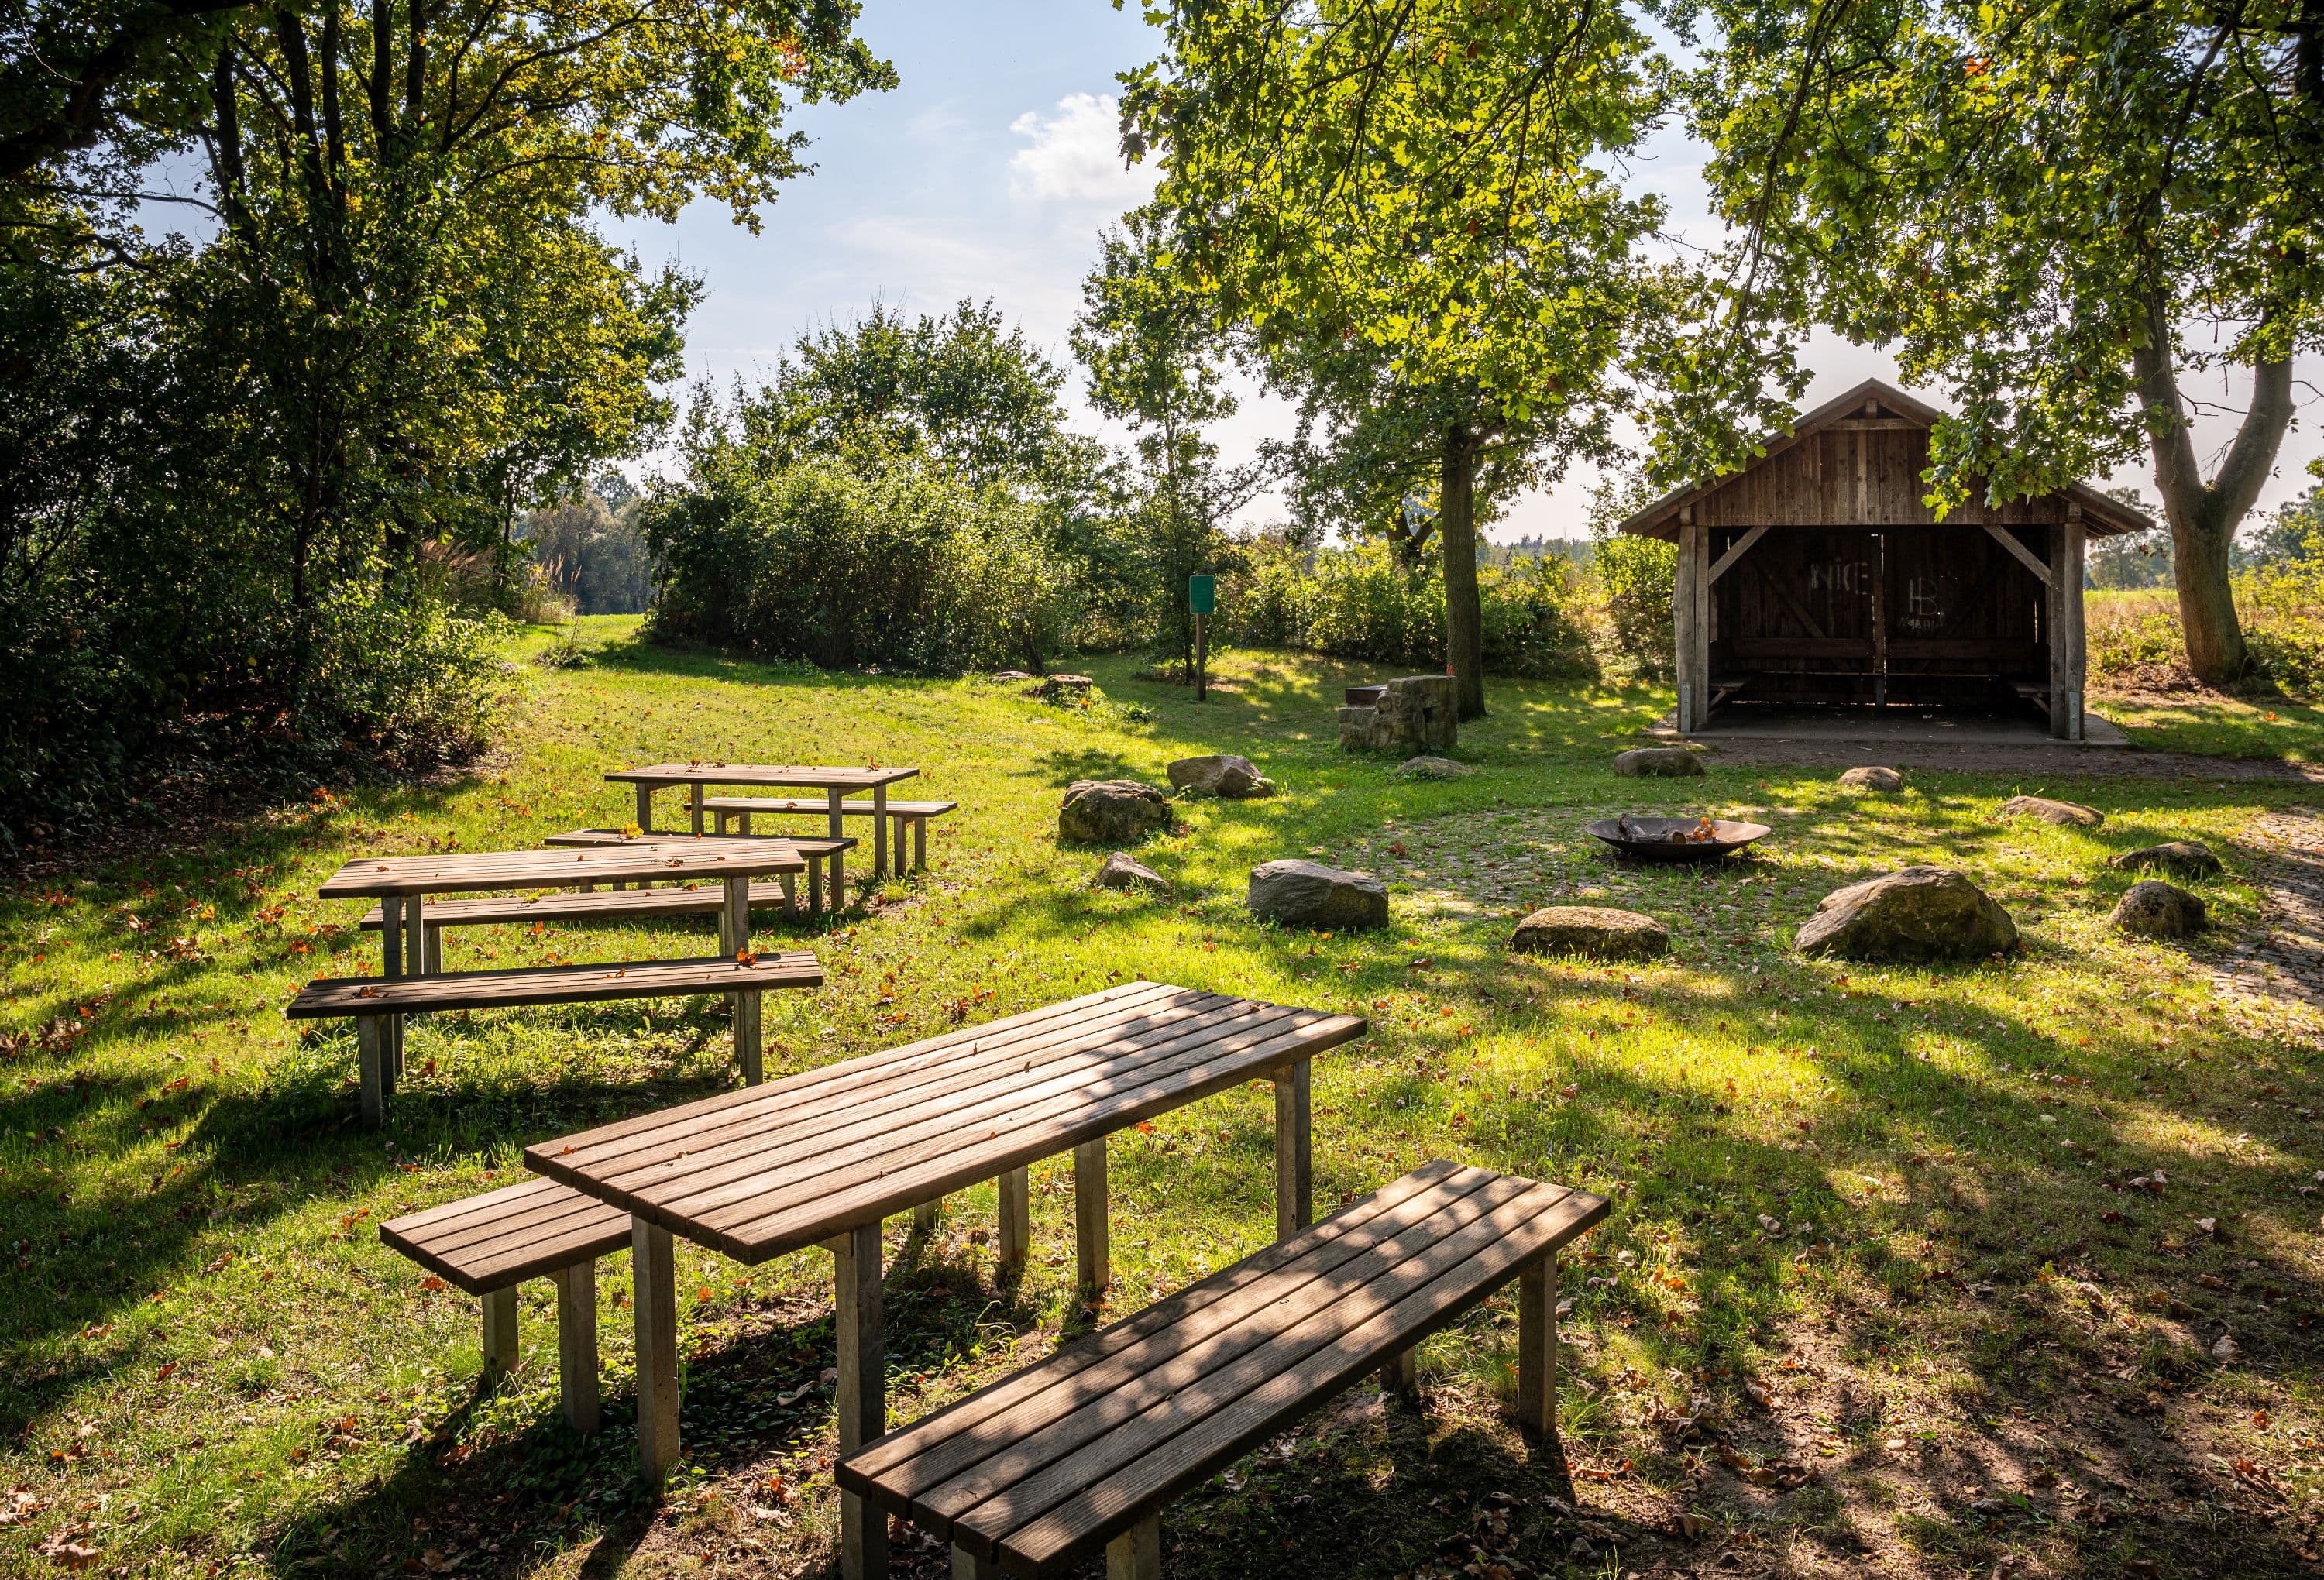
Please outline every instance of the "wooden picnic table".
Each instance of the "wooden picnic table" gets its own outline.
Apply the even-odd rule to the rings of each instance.
[[[674,834],[665,841],[604,847],[363,858],[347,861],[317,892],[323,899],[376,898],[380,904],[384,978],[438,974],[428,948],[424,898],[429,894],[516,891],[583,886],[602,882],[659,882],[713,879],[723,882],[726,901],[720,913],[721,953],[729,956],[750,946],[749,882],[754,877],[802,873],[807,861],[788,840],[690,840]],[[401,1017],[390,1017],[391,1052],[400,1064],[403,1039]]]
[[[1364,1033],[1363,1018],[1137,981],[1060,1004],[527,1147],[526,1166],[632,1214],[641,1473],[658,1486],[679,1456],[673,1236],[680,1236],[750,1264],[816,1244],[835,1254],[839,1445],[847,1453],[886,1432],[880,1231],[884,1218],[989,1178],[1001,1180],[1001,1259],[1022,1260],[1029,1236],[1029,1164],[1070,1148],[1074,1152],[1077,1271],[1092,1291],[1110,1283],[1105,1152],[1108,1134],[1250,1079],[1275,1085],[1277,1236],[1295,1235],[1312,1219],[1308,1094],[1309,1058]],[[886,1523],[854,1493],[843,1494],[843,1572],[853,1580],[886,1574]]]
[[[635,790],[637,823],[642,834],[652,832],[651,799],[655,790],[669,786],[687,786],[692,834],[705,833],[705,790],[711,785],[818,788],[826,792],[829,838],[843,838],[843,806],[849,792],[868,792],[872,805],[873,872],[884,876],[887,870],[887,790],[890,785],[919,774],[917,767],[899,767],[748,764],[704,761],[659,764],[606,774],[609,782],[632,784]]]

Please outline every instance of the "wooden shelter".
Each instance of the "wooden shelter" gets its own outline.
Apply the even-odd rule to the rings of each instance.
[[[2136,510],[2083,484],[1993,507],[1976,495],[1941,521],[1923,501],[1930,432],[1941,412],[1876,379],[1803,416],[1766,453],[1733,474],[1669,493],[1622,524],[1620,530],[1678,545],[1674,601],[1680,734],[1697,734],[1729,703],[2042,708],[2055,738],[2083,739],[2084,635],[2082,607],[2085,538],[2145,529],[2153,524]]]

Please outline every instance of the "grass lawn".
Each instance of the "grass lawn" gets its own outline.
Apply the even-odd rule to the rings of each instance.
[[[0,894],[0,1569],[9,1573],[567,1575],[823,1573],[835,1547],[828,1257],[818,1250],[748,1269],[680,1245],[687,1466],[658,1511],[632,1494],[626,1254],[600,1269],[608,1429],[585,1442],[558,1422],[549,1286],[523,1289],[525,1367],[498,1392],[478,1393],[478,1308],[378,1244],[378,1220],[519,1178],[523,1144],[731,1085],[724,1017],[707,1000],[440,1015],[413,1026],[407,1082],[383,1134],[355,1128],[351,1027],[292,1028],[279,1011],[302,981],[375,958],[353,907],[313,901],[320,877],[352,855],[508,848],[630,813],[607,769],[664,758],[910,763],[963,811],[935,827],[929,874],[888,885],[817,936],[829,986],[767,999],[769,1065],[788,1071],[1139,977],[1366,1014],[1373,1029],[1314,1073],[1319,1207],[1443,1156],[1606,1192],[1617,1211],[1563,1265],[1563,1455],[1527,1449],[1508,1417],[1515,1291],[1425,1348],[1426,1411],[1386,1408],[1370,1386],[1176,1506],[1164,1526],[1173,1576],[1859,1573],[2273,1575],[2316,1573],[2319,1502],[2319,1062],[2312,1033],[2221,1003],[2208,955],[2116,936],[2109,853],[2163,838],[2200,838],[2223,854],[2215,951],[2260,925],[2243,830],[2310,787],[2256,781],[2012,778],[1914,772],[1899,797],[1843,794],[1822,770],[1713,767],[1706,781],[1621,781],[1607,760],[1669,703],[1663,692],[1501,683],[1461,748],[1473,777],[1410,785],[1336,750],[1337,666],[1298,656],[1234,655],[1209,704],[1094,659],[1105,701],[1082,713],[990,683],[812,675],[636,646],[626,620],[589,620],[583,667],[525,672],[504,753],[477,775],[430,786],[328,790],[217,832]],[[956,1198],[932,1237],[890,1224],[890,1407],[909,1419],[1088,1326],[1071,1300],[1069,1159],[1036,1168],[1034,1263],[1021,1282],[996,1284],[983,1244],[991,1188]],[[1133,1309],[1271,1237],[1270,1098],[1238,1089],[1116,1140],[1113,1312]],[[1961,969],[1868,969],[1788,953],[1790,932],[1834,886],[1914,860],[1963,867],[2005,902],[2026,932],[2022,958]],[[1073,777],[1161,775],[1171,758],[1242,750],[1285,785],[1274,800],[1184,805],[1184,828],[1139,852],[1178,886],[1167,903],[1087,889],[1098,855],[1055,845],[1054,804]],[[1298,853],[1373,868],[1396,892],[1393,925],[1371,936],[1284,933],[1243,914],[1247,868]],[[1758,856],[1706,874],[1613,867],[1578,825],[1617,808],[1752,814],[1775,826]],[[1617,969],[1508,955],[1515,912],[1576,897],[1648,910],[1674,929],[1666,962]],[[704,951],[706,923],[452,932],[447,969]],[[1995,821],[1998,799],[2036,786],[2101,807],[2096,831]]]

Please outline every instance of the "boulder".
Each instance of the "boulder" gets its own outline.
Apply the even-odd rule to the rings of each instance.
[[[1331,931],[1364,929],[1385,925],[1389,918],[1387,886],[1373,877],[1298,858],[1268,862],[1250,870],[1247,905],[1254,917],[1275,920],[1286,925]]]
[[[1624,776],[1702,776],[1705,771],[1696,753],[1683,748],[1658,747],[1629,749],[1618,754],[1613,760],[1614,770]]]
[[[1195,795],[1236,798],[1262,796],[1273,794],[1276,786],[1263,776],[1249,758],[1234,754],[1217,754],[1176,760],[1167,765],[1167,775],[1173,787]]]
[[[2058,826],[2098,827],[2104,822],[2104,813],[2085,805],[2044,797],[2021,795],[2010,798],[2002,804],[2000,812],[2004,817],[2029,817]]]
[[[1117,850],[1111,853],[1092,879],[1093,886],[1120,891],[1169,892],[1169,881],[1122,851]]]
[[[1086,698],[1094,684],[1090,676],[1067,674],[1051,674],[1041,678],[1038,684],[1025,689],[1021,695],[1050,702],[1074,701]]]
[[[1476,771],[1472,767],[1449,758],[1430,755],[1421,755],[1409,758],[1388,771],[1397,777],[1448,780],[1472,776]]]
[[[2017,948],[2018,932],[2006,912],[1965,875],[1948,869],[1920,865],[1847,886],[1822,898],[1814,915],[1798,930],[1795,943],[1800,951],[1868,961],[1970,960]]]
[[[1154,786],[1129,780],[1079,781],[1069,785],[1061,804],[1058,816],[1058,839],[1065,843],[1123,845],[1136,842],[1170,822],[1170,813],[1167,794]]]
[[[1838,783],[1844,786],[1883,793],[1895,793],[1902,789],[1904,782],[1901,774],[1890,767],[1880,766],[1865,766],[1849,769],[1839,776]]]
[[[1386,682],[1375,703],[1344,706],[1338,710],[1342,748],[1351,751],[1449,751],[1457,745],[1457,688],[1452,675],[1408,675]]]
[[[1521,952],[1545,954],[1577,954],[1600,960],[1636,960],[1665,954],[1669,945],[1668,929],[1655,918],[1635,912],[1606,907],[1562,905],[1538,909],[1520,921],[1510,941],[1510,949]]]
[[[2134,884],[2123,896],[2109,918],[2117,930],[2140,936],[2161,939],[2179,939],[2191,936],[2204,928],[2208,913],[2203,899],[2167,882],[2149,878]]]
[[[2173,841],[2142,848],[2116,856],[2108,865],[2125,871],[2163,870],[2186,877],[2213,877],[2223,871],[2222,862],[2209,847],[2197,841]]]

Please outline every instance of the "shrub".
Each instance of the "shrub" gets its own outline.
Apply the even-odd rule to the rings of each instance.
[[[375,585],[344,583],[322,611],[310,706],[327,725],[327,735],[367,754],[402,766],[463,758],[483,749],[503,720],[516,688],[513,671],[496,651],[512,629],[506,616],[466,611],[432,595],[387,595]]]
[[[1676,546],[1658,539],[1607,532],[1597,538],[1592,571],[1601,591],[1609,657],[1642,678],[1666,678],[1674,673],[1674,644],[1672,603],[1676,557]]]
[[[734,468],[713,471],[688,491],[658,499],[646,511],[646,528],[662,569],[651,632],[657,639],[691,641],[807,661],[827,670],[874,665],[936,674],[1020,664],[1038,668],[1071,645],[1084,591],[1071,564],[1048,548],[1035,507],[1003,484],[974,489],[933,464],[906,459],[859,464],[816,457],[766,475]]]

